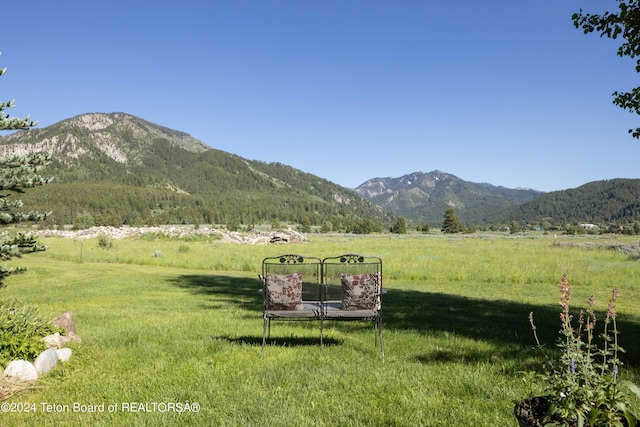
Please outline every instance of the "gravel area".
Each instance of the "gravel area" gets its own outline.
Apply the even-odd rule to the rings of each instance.
[[[185,226],[132,227],[111,227],[102,226],[79,230],[38,230],[33,233],[39,236],[44,237],[55,236],[80,240],[95,238],[102,235],[112,239],[134,238],[149,234],[163,234],[169,237],[184,237],[194,235],[216,236],[220,242],[227,243],[258,244],[305,242],[305,236],[291,229],[284,231],[233,232],[222,228],[216,228]]]

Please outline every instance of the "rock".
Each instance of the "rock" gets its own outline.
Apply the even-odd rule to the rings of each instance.
[[[51,322],[53,326],[59,328],[63,328],[67,336],[71,333],[76,334],[75,325],[73,315],[71,312],[66,312],[59,316]]]
[[[81,338],[76,334],[74,318],[72,312],[66,312],[59,316],[51,322],[54,327],[61,328],[65,331],[65,336],[58,333],[47,336],[42,339],[44,341],[48,348],[61,348],[65,346],[70,342],[80,342]]]
[[[4,374],[6,377],[10,377],[26,381],[34,381],[38,379],[38,374],[36,369],[33,364],[25,360],[15,360],[10,362],[6,369],[4,370]]]
[[[67,337],[68,337],[69,340],[75,342],[81,342],[81,338],[73,332],[70,332]]]
[[[66,338],[66,336],[63,340],[63,338],[58,331],[54,334],[52,334],[42,338],[47,348],[53,348],[55,349],[63,347],[65,344],[64,340],[65,341],[70,339]]]
[[[63,348],[61,349],[55,350],[59,361],[62,362],[66,362],[70,360],[72,354],[72,350],[69,348]]]
[[[55,333],[47,336],[42,339],[47,347],[48,348],[59,349],[66,346],[71,342],[81,342],[81,338],[74,333],[70,333],[68,336],[64,336],[59,333]]]
[[[36,371],[39,375],[45,374],[52,370],[57,364],[58,358],[56,350],[52,349],[47,349],[38,356],[33,363]]]
[[[249,233],[242,233],[232,232],[226,229],[219,229],[204,227],[195,228],[192,226],[179,226],[143,227],[94,227],[84,230],[42,230],[35,233],[41,237],[60,236],[64,238],[82,239],[95,238],[101,235],[104,235],[111,239],[119,239],[131,237],[138,237],[149,233],[156,234],[160,233],[170,237],[181,237],[195,235],[216,236],[220,237],[219,242],[224,243],[255,244],[266,244],[274,234],[283,236],[287,239],[278,241],[283,242],[300,243],[305,241],[305,235],[295,231],[290,228],[285,231],[270,231],[262,232],[254,230]]]

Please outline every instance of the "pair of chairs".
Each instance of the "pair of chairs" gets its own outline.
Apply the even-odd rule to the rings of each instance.
[[[382,338],[382,260],[377,257],[349,254],[321,259],[294,254],[286,254],[279,256],[265,258],[262,263],[262,272],[259,276],[262,283],[263,304],[263,331],[262,354],[268,337],[270,337],[271,321],[275,319],[286,320],[319,320],[320,336],[320,352],[323,347],[323,322],[329,320],[356,320],[373,321],[376,345],[379,337],[382,357],[384,361],[384,350]]]

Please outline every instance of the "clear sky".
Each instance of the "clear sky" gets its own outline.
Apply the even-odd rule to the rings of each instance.
[[[557,0],[458,0],[207,0],[9,1],[1,6],[0,66],[8,69],[0,79],[0,101],[16,100],[16,108],[8,111],[14,117],[32,116],[43,127],[86,112],[126,112],[155,123],[188,133],[210,146],[253,160],[284,163],[352,189],[373,177],[397,177],[419,171],[442,170],[468,181],[549,191],[574,188],[591,181],[616,178],[639,178],[640,143],[626,132],[640,125],[640,118],[612,105],[612,92],[629,90],[639,84],[633,60],[616,56],[617,42],[574,29],[570,16],[581,8],[591,12],[617,9],[617,1]]]

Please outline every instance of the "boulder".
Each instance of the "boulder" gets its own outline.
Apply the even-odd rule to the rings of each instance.
[[[36,371],[40,375],[45,374],[52,370],[57,364],[58,358],[56,350],[52,349],[48,349],[43,352],[34,360],[33,365]]]
[[[47,348],[60,348],[64,346],[70,340],[68,337],[64,337],[58,332],[55,333],[42,338]]]
[[[76,342],[81,342],[81,338],[75,333],[74,332],[70,332],[67,335],[67,339],[68,337],[69,341]]]
[[[41,339],[43,340],[47,348],[51,348],[58,349],[64,347],[71,342],[81,342],[81,338],[74,333],[70,333],[69,335],[64,336],[59,333],[55,333],[47,336]]]
[[[38,374],[36,369],[33,364],[25,360],[12,360],[4,371],[5,376],[21,380],[28,381],[34,381],[38,379]]]
[[[69,348],[60,348],[62,349],[55,350],[59,361],[62,362],[66,362],[70,360],[72,354],[72,350]]]
[[[75,336],[76,332],[75,325],[73,315],[71,312],[66,312],[59,316],[51,322],[53,326],[64,329],[66,335],[74,334]]]

